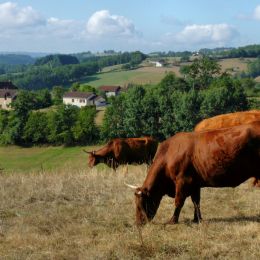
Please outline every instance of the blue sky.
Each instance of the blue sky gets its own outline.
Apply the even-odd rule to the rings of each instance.
[[[228,47],[234,47],[252,44],[260,44],[260,0],[220,0],[216,1],[202,0],[165,0],[161,1],[151,0],[120,0],[30,0],[0,1],[0,51],[7,51],[14,52],[19,51],[73,53],[91,50],[93,52],[111,49],[118,51],[127,51],[140,50],[146,53],[154,51],[175,51],[190,50],[195,51],[201,48]]]

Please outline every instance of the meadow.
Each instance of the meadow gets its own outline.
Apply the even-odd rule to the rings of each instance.
[[[1,167],[5,169],[0,173],[0,259],[139,259],[260,259],[260,199],[260,189],[251,188],[249,181],[234,189],[230,188],[212,189],[206,188],[202,190],[202,199],[201,206],[203,221],[200,225],[192,223],[193,213],[193,206],[189,197],[182,211],[179,225],[166,225],[162,224],[171,217],[174,208],[172,198],[165,197],[154,220],[140,230],[135,226],[135,208],[133,191],[123,184],[127,183],[141,185],[146,175],[147,167],[143,165],[139,166],[129,166],[128,173],[123,166],[115,172],[102,165],[90,170],[86,165],[87,157],[80,147],[63,148],[59,147],[25,148],[9,147],[0,149]],[[89,150],[94,147],[84,147]]]
[[[130,83],[135,84],[157,84],[160,82],[167,72],[174,72],[178,76],[180,76],[180,65],[187,65],[192,63],[182,63],[178,66],[173,64],[168,67],[161,67],[157,68],[145,61],[140,68],[135,69],[131,70],[120,70],[120,66],[116,66],[108,67],[104,68],[102,72],[95,75],[84,78],[81,83],[83,84],[90,85],[94,87],[98,87],[102,85],[115,85],[126,86]],[[239,72],[246,71],[248,62],[253,59],[245,59],[233,58],[231,59],[224,59],[219,61],[223,71],[228,71],[232,74]],[[171,59],[168,60],[171,62]]]

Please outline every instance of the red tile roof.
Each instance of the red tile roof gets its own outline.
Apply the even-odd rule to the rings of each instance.
[[[119,86],[107,86],[103,85],[105,86],[101,86],[100,85],[99,90],[106,92],[115,92],[120,90],[122,88]]]
[[[16,89],[18,88],[14,85],[13,84],[11,81],[0,81],[0,89]]]

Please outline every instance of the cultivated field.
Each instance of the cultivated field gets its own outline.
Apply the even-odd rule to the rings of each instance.
[[[134,198],[133,191],[124,186],[124,182],[135,184],[142,184],[146,174],[146,166],[130,166],[127,174],[121,166],[116,173],[105,167],[91,170],[86,167],[86,154],[79,158],[73,154],[70,161],[66,155],[70,154],[66,151],[63,155],[54,159],[63,161],[64,165],[57,165],[51,169],[34,170],[27,165],[27,169],[17,172],[9,170],[0,174],[0,259],[130,259],[255,259],[260,259],[260,189],[252,189],[248,182],[235,189],[228,188],[218,189],[203,189],[201,209],[204,221],[198,225],[191,222],[193,215],[193,206],[188,198],[180,217],[180,224],[163,226],[163,222],[168,221],[173,212],[173,206],[172,199],[165,197],[153,222],[138,230],[134,222]],[[73,152],[79,156],[81,148]],[[38,158],[43,157],[38,154]]]
[[[174,72],[178,76],[180,76],[180,66],[173,65],[168,67],[157,68],[148,64],[149,63],[144,63],[142,67],[134,70],[121,71],[118,66],[114,66],[105,68],[102,73],[99,73],[94,76],[87,77],[81,82],[89,85],[96,87],[103,85],[117,85],[124,86],[130,83],[139,84],[156,84],[160,82],[167,72]],[[247,71],[247,65],[250,59],[242,59],[234,58],[232,59],[224,59],[219,61],[223,71],[228,71],[232,74],[244,71]],[[183,63],[179,65],[187,65],[192,63]]]

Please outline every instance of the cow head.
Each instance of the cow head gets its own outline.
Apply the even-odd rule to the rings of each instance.
[[[151,195],[149,191],[145,188],[137,188],[135,192],[136,213],[136,221],[137,225],[143,225],[152,220],[156,213],[159,206],[161,200],[160,196]]]
[[[91,168],[92,168],[99,163],[98,157],[95,153],[95,151],[90,152],[83,150],[85,152],[89,154],[88,166]]]

